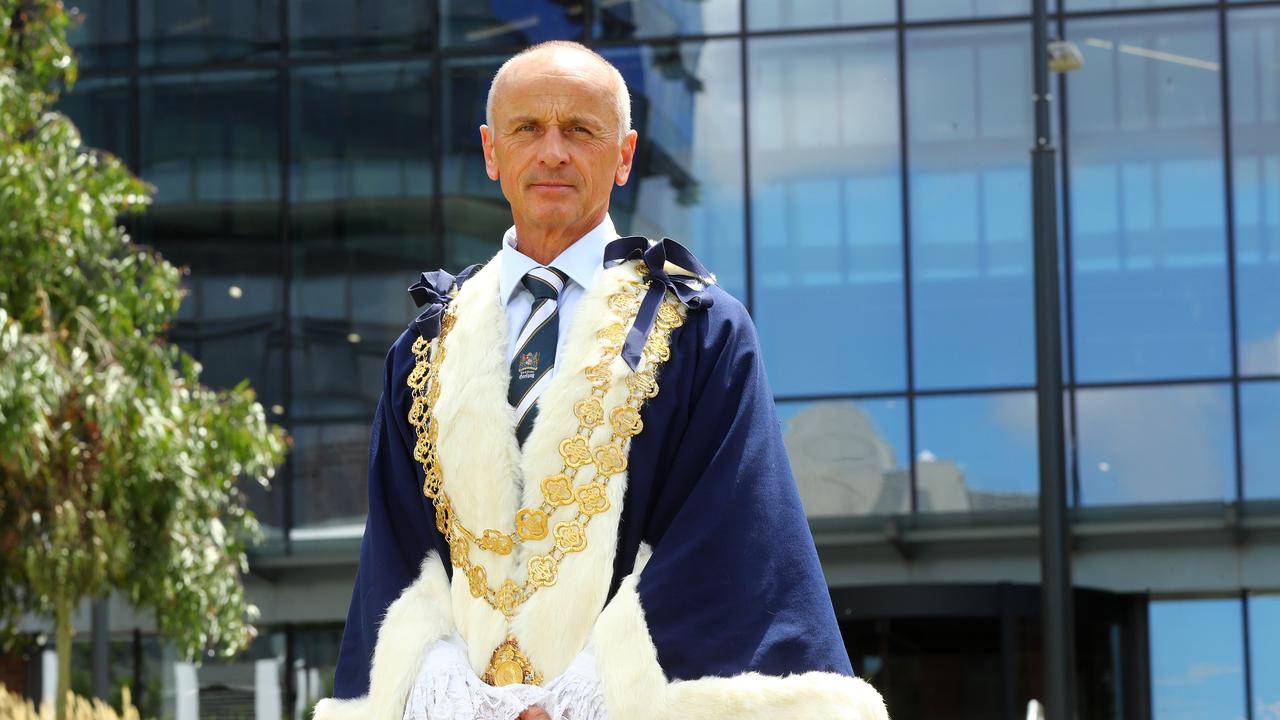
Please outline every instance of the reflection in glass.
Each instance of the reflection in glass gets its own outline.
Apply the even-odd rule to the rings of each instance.
[[[370,437],[369,419],[346,423],[300,424],[291,429],[294,443],[292,457],[294,474],[293,521],[292,541],[361,538],[368,506],[365,483],[354,479],[366,477]]]
[[[747,0],[747,20],[750,30],[762,30],[886,23],[896,21],[896,0]]]
[[[109,152],[127,161],[130,126],[130,96],[127,78],[85,78],[77,81],[73,89],[61,95],[57,108],[72,120],[80,131],[82,142],[85,146]]]
[[[1244,487],[1245,497],[1249,499],[1280,498],[1280,402],[1280,382],[1257,383],[1257,382],[1242,383],[1240,390]]]
[[[992,720],[1002,717],[1002,653],[1000,620],[992,617],[890,617],[864,620],[858,619],[842,622],[841,629],[856,672],[880,692],[896,718],[946,718],[950,720]]]
[[[1149,628],[1152,720],[1200,720],[1204,718],[1245,718],[1243,663],[1244,658],[1240,600],[1236,599],[1156,601],[1149,605]]]
[[[343,624],[324,624],[296,627],[294,631],[294,651],[296,655],[293,668],[296,697],[293,718],[310,718],[314,716],[312,709],[321,698],[333,697],[333,676],[337,661],[343,630]]]
[[[440,0],[441,41],[444,45],[478,47],[504,47],[521,48],[552,39],[581,40],[583,35],[583,4],[591,0],[533,0],[481,2],[470,0]]]
[[[1089,10],[1136,8],[1158,6],[1171,6],[1193,4],[1198,4],[1201,0],[1064,0],[1066,12]]]
[[[284,264],[280,245],[280,174],[274,73],[236,73],[150,77],[140,80],[140,139],[139,175],[156,186],[155,204],[137,219],[138,241],[155,246],[172,262],[191,270],[185,281],[187,294],[170,337],[203,363],[203,382],[224,389],[249,378],[272,422],[283,419],[286,399],[283,381],[284,337],[282,324]],[[247,481],[241,486],[270,539],[284,523],[280,494]]]
[[[750,41],[751,184],[755,293],[753,313],[760,330],[774,390],[781,396],[855,392],[900,391],[906,387],[906,345],[902,285],[902,219],[896,50],[892,32],[769,38]]]
[[[908,469],[908,443],[905,399],[873,400],[867,399],[812,402],[780,402],[777,407],[784,441],[803,503],[809,516],[849,516],[906,513],[910,511],[910,481]]]
[[[906,0],[905,9],[906,19],[910,21],[955,18],[969,18],[999,16],[1026,15],[1031,12],[1030,2],[1026,0]]]
[[[1224,375],[1230,372],[1217,31],[1212,13],[1070,22],[1068,35],[1084,50],[1085,68],[1068,76],[1074,284],[1077,377],[1081,382]]]
[[[443,92],[440,123],[442,127],[442,205],[444,232],[444,267],[455,272],[470,264],[486,261],[498,251],[503,234],[512,224],[512,216],[498,183],[487,178],[478,127],[485,122],[485,109],[488,89],[493,75],[504,60],[500,57],[477,58],[451,58],[446,60],[442,73]]]
[[[1026,99],[1031,87],[1028,26],[1000,26],[911,31],[907,33],[911,233],[914,317],[913,331],[916,384],[922,388],[1031,384],[1034,378],[1033,355],[1034,347],[1030,184],[1028,154],[1032,141],[1031,105]]]
[[[388,348],[413,316],[413,305],[405,291],[418,272],[439,266],[432,237],[430,134],[423,130],[432,124],[429,63],[425,61],[386,64],[304,68],[293,73],[291,92],[291,237],[293,262],[290,306],[294,325],[292,418],[305,420],[322,417],[367,420],[372,414],[382,386],[382,363]]]
[[[754,317],[759,327],[775,391],[779,396],[903,390],[906,384],[896,53],[893,33],[859,33],[751,40],[749,50],[754,282]]]
[[[594,36],[604,38],[636,38],[737,32],[739,25],[739,2],[735,0],[590,0],[595,3],[596,23]]]
[[[193,64],[208,62],[230,62],[268,58],[279,52],[279,0],[240,0],[236,2],[213,2],[209,0],[138,0],[139,26],[139,63],[144,66]]]
[[[642,233],[654,237],[670,236],[689,246],[718,277],[721,285],[741,297],[744,282],[743,257],[740,102],[736,41],[711,41],[645,48],[610,48],[606,54],[621,70],[632,97],[633,126],[639,134],[635,164],[626,187],[614,188],[609,212],[620,234]],[[512,224],[511,213],[498,184],[486,176],[478,130],[484,119],[487,90],[501,57],[449,59],[444,70],[443,194],[446,266],[455,269],[490,258],[498,248],[503,232]]]
[[[1253,715],[1254,720],[1280,720],[1280,646],[1276,642],[1276,638],[1280,638],[1280,595],[1252,595],[1248,597],[1249,609],[1250,654]]]
[[[976,512],[994,510],[1033,509],[1037,507],[1038,485],[1036,401],[1032,393],[999,393],[982,395],[953,395],[918,398],[916,404],[916,424],[917,454],[916,461],[918,508],[921,512]]]
[[[431,49],[433,36],[430,20],[430,3],[394,0],[290,0],[288,5],[290,54],[299,55],[423,51]]]
[[[1158,387],[1077,390],[1077,402],[1081,503],[1089,505],[1116,505],[1142,503],[1219,501],[1235,497],[1231,399],[1228,387],[1216,385],[1194,385]]]
[[[114,0],[69,0],[63,4],[74,21],[67,38],[75,53],[81,70],[127,67],[131,63],[129,44],[130,7]]]
[[[231,386],[248,376],[268,404],[282,401],[279,375],[271,370],[279,365],[283,270],[279,247],[279,175],[274,74],[236,73],[145,78],[140,87],[140,176],[156,186],[154,206],[138,219],[140,241],[157,246],[173,263],[190,267],[189,294],[182,306],[173,338],[187,344],[204,364],[206,381],[218,386]]]
[[[632,98],[632,124],[638,135],[635,163],[626,186],[614,188],[609,211],[620,235],[641,234],[654,238],[672,237],[691,249],[716,276],[720,285],[739,298],[745,298],[745,249],[742,169],[741,88],[738,41],[726,40],[611,49],[603,53],[622,73]]]
[[[1237,275],[1240,373],[1244,374],[1280,374],[1280,143],[1280,85],[1274,81],[1280,69],[1280,8],[1235,11],[1229,14],[1230,47],[1233,189]]]

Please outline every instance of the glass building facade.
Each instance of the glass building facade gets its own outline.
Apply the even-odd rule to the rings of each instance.
[[[156,188],[154,207],[129,223],[135,238],[191,269],[175,340],[202,361],[207,383],[228,387],[248,377],[273,418],[294,436],[293,453],[273,489],[246,489],[269,537],[254,559],[262,567],[340,555],[347,589],[363,524],[367,440],[386,350],[414,313],[405,289],[419,271],[487,260],[512,220],[499,188],[485,176],[478,136],[491,74],[511,53],[543,39],[580,39],[614,62],[629,84],[640,143],[630,183],[614,191],[610,212],[620,231],[683,241],[750,310],[758,326],[788,450],[826,564],[843,562],[839,537],[867,536],[912,568],[929,543],[993,542],[932,561],[963,569],[974,557],[1021,553],[999,542],[1033,535],[1038,492],[1030,149],[1033,144],[1030,0],[236,0],[68,0],[85,18],[73,37],[83,77],[61,103],[89,144],[117,154]],[[1077,523],[1148,523],[1125,537],[1176,535],[1182,527],[1238,530],[1243,553],[1280,508],[1280,1],[1058,0],[1049,33],[1076,43],[1085,67],[1054,79],[1070,505]],[[1274,561],[1215,583],[1122,579],[1127,554],[1109,570],[1082,560],[1088,587],[1142,601],[1099,601],[1099,618],[1079,618],[1081,717],[1280,719],[1280,580],[1256,581]],[[895,717],[1004,718],[1018,717],[1039,688],[1036,614],[1011,611],[997,594],[971,624],[927,609],[910,618],[871,614],[858,586],[918,583],[908,573],[861,580],[858,559],[829,575],[857,668],[886,692]],[[328,626],[279,625],[275,647],[290,715],[337,652]],[[1016,569],[974,571],[984,582],[1036,584]]]

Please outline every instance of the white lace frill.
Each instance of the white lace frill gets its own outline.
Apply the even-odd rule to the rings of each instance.
[[[576,657],[564,673],[542,687],[526,685],[490,686],[483,682],[469,666],[464,642],[456,632],[449,638],[438,641],[428,653],[406,705],[404,720],[514,720],[525,710],[533,706],[541,707],[554,720],[608,720],[592,653],[589,646]]]

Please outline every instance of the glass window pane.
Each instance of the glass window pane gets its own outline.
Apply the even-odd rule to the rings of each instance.
[[[707,41],[659,47],[611,48],[605,54],[622,72],[632,98],[632,123],[639,135],[635,162],[627,186],[613,188],[609,212],[620,233],[673,238],[690,247],[729,292],[744,297],[743,196],[741,173],[741,107],[737,41]],[[492,257],[513,218],[498,183],[490,180],[485,172],[478,129],[483,122],[489,82],[503,58],[449,59],[444,69],[444,118],[443,181],[446,267],[457,268]]]
[[[905,11],[907,21],[955,18],[968,18],[997,16],[1028,15],[1031,11],[1030,0],[906,0]]]
[[[626,3],[615,0],[591,0],[595,6],[595,36],[603,38],[634,38],[682,35],[700,35],[717,33],[736,32],[739,27],[739,0],[632,0]]]
[[[486,173],[478,127],[485,122],[485,108],[488,89],[493,75],[504,60],[500,57],[452,58],[445,61],[442,73],[441,121],[443,145],[441,149],[444,240],[444,266],[455,272],[469,264],[486,261],[498,251],[503,234],[512,224],[512,215],[498,182],[489,179]]]
[[[632,99],[632,126],[638,133],[637,152],[631,175],[625,187],[614,187],[609,212],[621,235],[642,234],[653,238],[670,237],[689,247],[703,264],[715,273],[721,287],[745,300],[744,195],[742,178],[741,85],[738,40],[724,40],[604,50],[603,55],[621,71]]]
[[[137,239],[160,250],[172,262],[191,271],[185,282],[187,293],[170,336],[203,364],[202,380],[213,387],[231,387],[248,378],[272,421],[283,420],[286,399],[283,381],[283,258],[280,246],[280,174],[275,73],[235,73],[149,77],[140,80],[140,176],[156,186],[154,205],[137,219]],[[284,515],[277,494],[248,481],[241,486],[269,538],[278,538]]]
[[[849,516],[906,513],[910,511],[906,399],[871,399],[810,402],[779,402],[778,409],[784,440],[803,503],[809,516]]]
[[[896,21],[896,0],[747,0],[747,20],[750,30],[762,30],[886,23]]]
[[[1224,375],[1230,371],[1218,56],[1216,17],[1210,13],[1191,15],[1156,15],[1134,19],[1112,18],[1068,23],[1068,34],[1084,51],[1085,68],[1068,75],[1071,197],[1077,380],[1084,382]]]
[[[229,62],[268,59],[278,53],[280,45],[279,0],[243,0],[236,2],[221,2],[213,0],[138,0],[139,24],[139,63],[144,66],[193,64],[208,62]]]
[[[292,430],[294,444],[291,458],[294,471],[293,524],[290,538],[295,542],[359,539],[362,535],[368,507],[365,478],[367,474],[371,423],[366,419],[360,422],[309,424],[296,425]]]
[[[333,675],[335,670],[344,628],[343,624],[325,624],[321,625],[295,627],[294,638],[296,657],[294,671],[294,686],[296,690],[294,718],[314,718],[314,707],[321,699],[333,696]]]
[[[128,80],[124,78],[86,78],[77,81],[70,92],[64,92],[58,103],[58,109],[69,117],[79,128],[83,145],[109,152],[123,159],[128,160],[131,107]]]
[[[71,0],[64,4],[74,22],[68,34],[68,40],[76,54],[80,70],[127,67],[131,63],[129,43],[130,5],[113,0]]]
[[[440,0],[441,40],[443,45],[477,47],[509,47],[516,50],[550,39],[581,40],[583,35],[583,6],[580,2],[568,3],[557,0],[504,0],[492,2],[475,2],[471,0]]]
[[[1240,599],[1156,601],[1149,605],[1149,630],[1152,714],[1153,720],[1200,720],[1204,718],[1243,718],[1245,713],[1243,634]]]
[[[1280,84],[1274,81],[1280,68],[1280,7],[1232,11],[1229,16],[1234,210],[1237,272],[1239,349],[1241,374],[1280,374],[1280,143]]]
[[[291,55],[343,54],[418,51],[431,50],[435,35],[430,20],[430,3],[393,0],[289,0],[289,51]]]
[[[1255,720],[1280,720],[1280,646],[1276,642],[1276,638],[1280,638],[1280,595],[1264,595],[1248,597],[1249,609],[1250,654],[1253,714]]]
[[[774,391],[780,396],[904,390],[906,367],[896,48],[891,32],[754,39],[749,44],[754,285],[753,314],[760,329]]]
[[[1077,407],[1081,496],[1081,504],[1100,505],[1227,500],[1235,497],[1231,396],[1229,388],[1218,384],[1162,387],[1084,389],[1077,391]]]
[[[1240,389],[1244,483],[1245,497],[1251,499],[1280,498],[1280,441],[1280,382],[1261,383],[1250,382],[1242,384]]]
[[[989,386],[1030,384],[1034,378],[1034,351],[1030,176],[1028,155],[1033,129],[1028,26],[998,26],[908,31],[907,40],[908,127],[914,322],[913,331],[916,384],[922,388]]]
[[[296,420],[328,418],[368,420],[381,393],[383,360],[388,348],[413,316],[413,304],[405,291],[419,272],[440,266],[432,236],[432,186],[430,133],[423,131],[432,124],[430,67],[427,61],[303,68],[293,74],[291,88],[291,225],[292,263],[291,308],[294,329],[292,417]]]
[[[1065,8],[1067,12],[1087,10],[1136,8],[1160,6],[1172,6],[1194,4],[1202,4],[1200,0],[1065,0]]]
[[[918,398],[916,402],[916,439],[918,450],[916,460],[918,508],[921,512],[972,512],[1036,508],[1038,495],[1038,467],[1036,401],[1033,393],[998,393],[981,395],[953,395]]]

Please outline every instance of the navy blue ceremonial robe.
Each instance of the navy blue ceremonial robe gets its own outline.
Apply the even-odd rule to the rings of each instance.
[[[732,677],[753,672],[768,676],[788,676],[815,671],[851,677],[852,671],[785,450],[756,332],[743,305],[716,285],[704,288],[705,302],[687,311],[686,322],[671,335],[671,359],[659,369],[660,393],[642,407],[644,430],[630,441],[628,480],[617,531],[609,598],[633,569],[642,543],[653,550],[635,587],[661,671],[669,681]],[[336,698],[358,698],[369,691],[371,665],[380,622],[391,603],[412,583],[429,551],[438,554],[451,578],[448,544],[437,529],[432,502],[423,496],[423,470],[412,457],[416,434],[407,419],[412,397],[405,380],[416,362],[410,347],[423,329],[416,322],[395,342],[386,358],[382,396],[373,420],[368,477],[368,517],[334,684]]]

